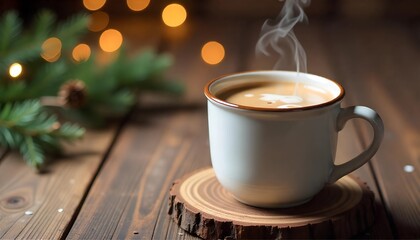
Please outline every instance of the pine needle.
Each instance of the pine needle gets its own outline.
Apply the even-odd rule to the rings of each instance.
[[[55,116],[47,113],[45,109],[38,100],[27,100],[20,103],[7,103],[0,106],[0,145],[19,150],[26,162],[30,165],[38,168],[45,162],[45,150],[52,151],[56,151],[60,150],[60,141],[72,141],[81,138],[86,130],[75,124],[65,123],[61,125],[58,123]]]
[[[40,168],[44,162],[45,159],[44,154],[39,146],[34,142],[33,138],[29,136],[25,136],[24,141],[25,139],[24,144],[22,144],[19,150],[23,156],[25,161],[30,165],[36,168]]]

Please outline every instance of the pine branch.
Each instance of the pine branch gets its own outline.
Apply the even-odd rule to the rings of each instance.
[[[76,125],[67,123],[60,125],[54,115],[47,114],[45,109],[41,105],[39,101],[33,100],[28,100],[21,103],[8,103],[0,105],[0,145],[6,147],[19,150],[26,162],[30,165],[38,168],[44,163],[45,159],[44,155],[46,151],[60,151],[60,140],[71,141],[79,138],[83,136],[85,130]]]
[[[78,125],[69,123],[64,123],[59,129],[53,132],[52,132],[51,136],[68,140],[75,140],[83,136],[83,135],[85,131],[84,129],[79,127]]]
[[[48,96],[54,106],[62,106],[64,118],[75,119],[91,126],[104,125],[109,118],[121,116],[127,112],[135,103],[137,94],[142,91],[168,92],[178,94],[182,92],[183,86],[176,82],[165,80],[163,73],[172,63],[172,59],[169,55],[158,54],[151,50],[145,51],[131,58],[127,56],[126,51],[122,48],[117,59],[106,66],[97,66],[94,51],[86,62],[74,63],[69,54],[75,45],[86,31],[88,20],[87,16],[83,14],[76,15],[61,24],[55,24],[55,16],[50,12],[43,10],[34,21],[30,29],[22,32],[21,22],[16,13],[12,12],[5,14],[0,19],[0,145],[20,151],[23,157],[28,164],[37,168],[45,162],[45,154],[59,150],[61,141],[72,141],[81,137],[84,133],[84,129],[74,124],[65,123],[59,124],[56,117],[50,113],[36,100]],[[42,47],[43,42],[49,37],[57,37],[62,41],[61,56],[58,61],[51,63],[41,58]],[[8,73],[10,65],[17,62],[23,65],[23,73],[16,78],[11,78]],[[72,86],[71,82],[83,82]]]
[[[21,146],[19,150],[23,157],[26,162],[33,167],[37,168],[37,169],[41,167],[44,162],[44,154],[40,147],[34,141],[33,137],[29,136],[25,136],[24,138],[24,142]]]
[[[120,116],[127,112],[135,103],[136,99],[135,95],[140,91],[145,90],[156,92],[164,92],[178,95],[182,93],[184,89],[182,85],[174,81],[163,80],[163,73],[172,63],[172,58],[168,55],[159,55],[150,50],[145,51],[132,58],[127,57],[123,48],[116,60],[105,66],[94,68],[92,64],[95,60],[95,56],[91,56],[90,60],[79,64],[79,68],[83,69],[84,78],[77,79],[83,79],[86,86],[87,98],[86,104],[82,107],[78,109],[66,109],[66,115],[80,120],[85,119],[82,115],[88,114],[89,118],[94,119],[99,123],[103,123],[106,118]],[[92,120],[87,123],[92,126]],[[89,66],[93,68],[87,68],[83,65]]]

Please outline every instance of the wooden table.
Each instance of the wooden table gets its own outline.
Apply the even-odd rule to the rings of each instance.
[[[195,19],[176,29],[165,28],[159,20],[140,20],[133,18],[116,24],[124,35],[128,45],[135,49],[151,46],[174,55],[175,63],[167,75],[180,79],[186,83],[187,91],[183,99],[177,100],[146,96],[129,115],[118,123],[104,130],[89,130],[83,140],[67,147],[67,157],[51,162],[48,173],[38,174],[25,165],[18,154],[2,150],[0,162],[0,238],[53,239],[59,238],[80,239],[195,239],[174,224],[167,215],[168,191],[174,180],[197,169],[210,166],[205,100],[201,90],[207,81],[220,75],[239,71],[271,68],[271,63],[254,59],[254,48],[263,19]],[[347,94],[343,105],[367,105],[377,110],[383,118],[386,129],[382,146],[374,158],[355,173],[359,177],[368,184],[375,194],[377,209],[375,226],[363,235],[363,238],[420,238],[420,28],[420,24],[401,21],[390,21],[364,22],[311,20],[308,25],[299,25],[295,32],[308,53],[308,72],[337,80],[345,86]],[[370,129],[362,122],[355,121],[350,123],[340,135],[337,162],[343,162],[363,150],[370,141]],[[200,51],[203,44],[211,40],[220,41],[226,48],[226,57],[222,63],[214,66],[205,64],[200,57]]]

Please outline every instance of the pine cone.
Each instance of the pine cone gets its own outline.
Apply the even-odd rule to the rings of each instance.
[[[64,105],[71,108],[79,108],[83,106],[86,102],[87,98],[87,95],[86,86],[84,82],[80,80],[70,80],[62,85],[59,91],[59,97],[64,100]]]

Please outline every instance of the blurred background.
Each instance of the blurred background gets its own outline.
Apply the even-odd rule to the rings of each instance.
[[[39,11],[44,9],[48,9],[54,12],[59,20],[65,19],[77,13],[83,12],[90,16],[89,33],[83,38],[83,43],[75,46],[73,52],[73,59],[88,59],[92,49],[98,52],[98,63],[105,63],[115,58],[115,54],[122,44],[126,45],[130,53],[147,48],[151,48],[161,52],[168,52],[174,55],[175,65],[179,70],[169,70],[169,75],[177,75],[181,81],[187,82],[187,91],[184,98],[194,101],[202,98],[201,89],[205,82],[210,78],[234,71],[239,71],[257,69],[271,69],[274,63],[269,59],[259,60],[251,64],[247,62],[234,60],[231,55],[241,55],[240,59],[251,58],[252,50],[258,38],[260,28],[266,19],[276,17],[281,9],[282,3],[276,0],[257,1],[253,0],[204,0],[200,1],[188,0],[181,1],[131,0],[65,0],[61,1],[47,0],[14,0],[16,1],[0,1],[0,13],[15,9],[24,21],[25,26],[29,25]],[[315,29],[320,25],[327,23],[331,26],[336,22],[355,23],[358,27],[366,24],[370,27],[376,22],[398,22],[410,27],[415,27],[420,18],[420,1],[410,0],[374,0],[364,1],[342,0],[314,0],[305,10],[310,24],[300,23],[295,28],[298,37],[309,54],[313,54],[312,49],[305,46],[305,41],[312,41],[307,38],[299,38],[300,33],[311,35],[307,29]],[[207,69],[211,73],[202,81],[184,79],[191,77],[191,73],[185,74],[189,70],[182,66],[177,66],[178,59],[182,62],[191,62],[195,59],[200,70]],[[308,59],[309,71],[316,73],[316,69],[311,68],[311,63]],[[232,61],[236,61],[235,67],[232,67]]]
[[[125,47],[128,57],[146,49],[170,55],[173,62],[150,55],[127,64],[124,59],[114,66],[120,67],[126,65],[133,74],[148,75],[136,69],[139,65],[147,71],[150,58],[159,73],[163,68],[168,79],[182,83],[185,89],[180,105],[191,112],[177,108],[171,110],[166,105],[154,108],[157,104],[180,103],[161,95],[143,94],[139,113],[134,113],[123,132],[122,139],[118,153],[134,160],[126,149],[125,144],[132,141],[131,150],[152,152],[154,148],[141,139],[146,131],[146,137],[165,135],[161,133],[161,128],[167,128],[191,142],[191,157],[197,165],[187,166],[192,169],[209,165],[205,105],[206,101],[203,95],[203,87],[210,80],[221,75],[241,71],[273,68],[273,59],[255,57],[255,46],[264,22],[277,16],[284,3],[275,0],[85,0],[0,0],[0,15],[14,9],[23,20],[23,26],[28,28],[39,11],[49,8],[57,17],[57,21],[66,20],[81,12],[89,16],[88,31],[80,41],[66,47],[67,53],[61,54],[61,42],[65,41],[54,36],[47,36],[41,40],[43,51],[48,50],[49,54],[41,54],[43,64],[56,63],[68,59],[64,66],[76,65],[89,59],[96,52],[95,64],[105,64],[116,58],[120,50]],[[355,173],[369,185],[384,205],[385,210],[373,230],[373,236],[392,236],[396,238],[418,238],[419,212],[418,196],[420,152],[419,104],[420,82],[420,0],[314,0],[304,9],[308,17],[307,23],[299,23],[293,28],[307,55],[308,72],[336,80],[347,90],[343,105],[366,105],[378,111],[385,123],[385,136],[380,151],[370,162]],[[369,144],[371,135],[366,125],[351,124],[342,131],[338,152],[338,162],[343,162],[355,155]],[[92,103],[85,113],[89,113],[98,106],[108,109],[112,105],[115,111],[124,103],[131,106],[125,95],[111,89],[104,89],[96,94],[90,91]],[[25,70],[31,66],[38,70],[38,65],[15,64],[14,60],[3,64],[4,57],[0,53],[0,77],[4,76],[6,86],[14,86],[18,89],[19,76],[25,75]],[[91,89],[103,87],[108,73],[104,72],[85,84],[91,84]],[[163,149],[175,149],[181,143],[169,138],[168,143]],[[46,85],[42,74],[51,72],[47,68],[39,77],[38,90]],[[0,27],[0,48],[7,36]],[[89,73],[97,65],[84,64],[90,68],[81,69]],[[115,79],[124,75],[125,71],[114,71]],[[0,98],[12,92],[0,88]],[[52,92],[56,94],[61,82],[55,81],[56,77],[50,77],[58,84]],[[112,162],[126,161],[118,155]],[[144,128],[132,127],[137,123],[144,124]],[[173,165],[164,163],[155,168],[163,166],[169,168]],[[72,78],[61,77],[63,83]],[[156,86],[143,84],[139,88]],[[136,136],[143,145],[135,143]],[[281,69],[294,69],[290,65]],[[168,89],[164,86],[160,86],[162,91]],[[81,84],[72,84],[75,89]],[[14,94],[20,99],[22,95]]]
[[[205,0],[199,1],[189,0],[173,1],[161,0],[157,1],[151,0],[74,0],[53,1],[55,0],[38,0],[34,1],[26,0],[16,0],[12,1],[0,1],[0,11],[12,9],[17,9],[25,19],[30,19],[38,10],[46,8],[53,10],[63,18],[80,11],[90,11],[88,12],[103,11],[113,18],[136,17],[144,17],[159,18],[162,11],[166,6],[172,3],[178,3],[185,7],[190,17],[205,17],[209,15],[214,16],[238,18],[239,17],[250,17],[259,18],[277,14],[279,9],[279,0],[273,0],[258,1],[252,0],[232,0],[228,1],[218,0]],[[313,0],[310,6],[306,11],[309,17],[327,17],[350,18],[390,18],[397,17],[407,19],[417,19],[420,15],[419,11],[420,3],[415,0],[377,0],[363,1],[341,0]]]
[[[99,64],[108,62],[115,58],[120,46],[125,44],[130,54],[149,48],[161,53],[168,53],[173,56],[174,64],[167,74],[187,84],[184,99],[188,102],[203,102],[202,87],[211,78],[236,71],[259,69],[271,69],[274,63],[269,59],[248,60],[255,57],[253,51],[262,25],[267,19],[276,17],[282,6],[281,1],[275,0],[258,1],[254,0],[212,0],[198,1],[190,0],[178,1],[134,0],[66,0],[62,1],[44,0],[33,1],[27,0],[18,0],[14,1],[0,1],[0,13],[15,9],[24,21],[24,25],[28,26],[40,10],[48,9],[56,13],[58,21],[67,19],[73,15],[82,12],[89,16],[89,31],[80,44],[74,46],[73,59],[87,60],[92,51],[96,51]],[[401,24],[409,30],[413,29],[414,35],[418,36],[416,24],[420,18],[420,1],[410,0],[374,0],[364,1],[342,0],[315,0],[304,10],[309,19],[308,23],[299,23],[295,28],[296,34],[308,54],[308,71],[325,76],[329,72],[317,72],[317,68],[311,68],[311,56],[316,55],[311,37],[326,34],[324,30],[344,27],[374,29],[375,23],[388,24]],[[208,75],[203,77],[203,71]],[[314,30],[317,34],[313,35]]]

